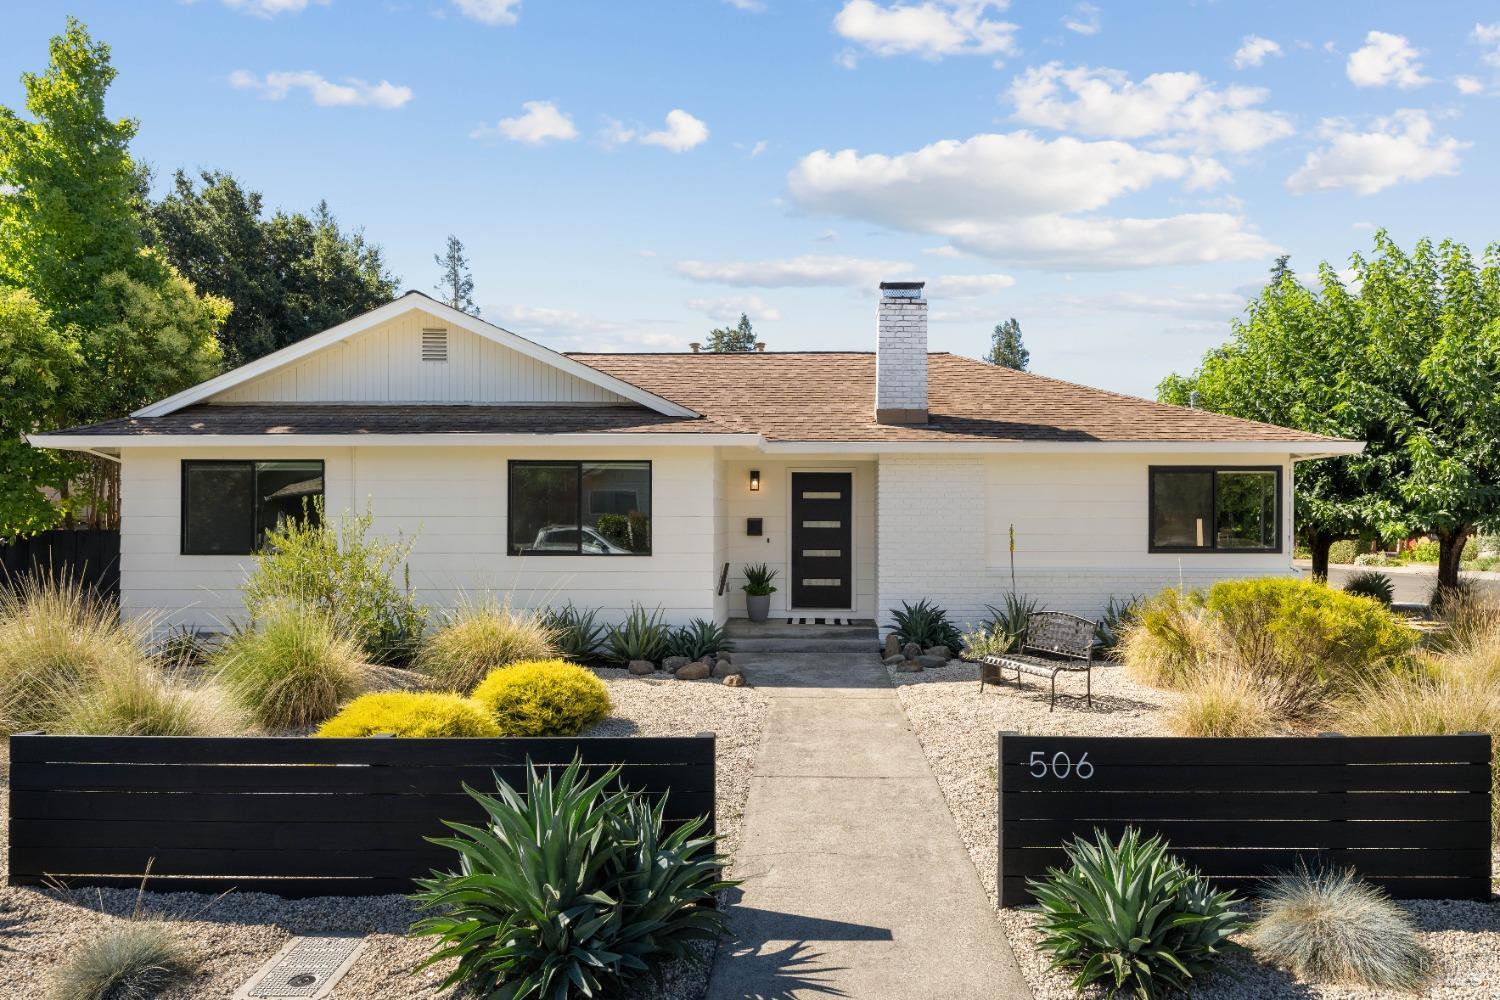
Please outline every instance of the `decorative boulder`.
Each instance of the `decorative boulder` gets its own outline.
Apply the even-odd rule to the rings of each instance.
[[[883,659],[883,663],[888,666],[893,666],[905,662],[906,658],[898,652],[897,654],[884,657]]]
[[[631,660],[627,668],[631,674],[642,675],[653,673],[655,669],[654,665],[651,661],[645,660]]]
[[[884,651],[885,657],[895,656],[901,654],[902,644],[900,636],[894,633],[892,633],[886,636]]]
[[[710,669],[708,665],[702,662],[690,662],[677,669],[675,675],[678,679],[687,680],[699,680],[707,678],[710,674]]]
[[[922,647],[914,642],[905,643],[901,648],[901,653],[908,659],[914,659],[918,656],[923,654]]]
[[[945,657],[924,654],[914,658],[916,663],[922,667],[928,669],[946,666],[948,661]]]
[[[717,654],[716,660],[720,663],[726,663],[733,664],[735,661],[735,656],[732,652],[720,650]]]
[[[905,660],[897,668],[898,672],[910,673],[915,672],[920,672],[924,669],[921,664],[913,660]]]
[[[747,684],[742,674],[731,674],[723,678],[722,682],[725,686],[734,687],[742,687]]]
[[[946,661],[952,659],[954,653],[945,645],[937,645],[926,648],[924,652],[926,655],[939,657]]]
[[[720,678],[743,673],[742,669],[732,663],[721,660],[712,667],[712,676],[716,678]]]
[[[664,670],[675,672],[679,668],[686,665],[691,662],[689,658],[684,656],[669,656],[662,661]]]

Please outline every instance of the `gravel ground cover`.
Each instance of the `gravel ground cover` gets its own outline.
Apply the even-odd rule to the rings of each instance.
[[[1049,714],[1046,684],[1033,681],[1021,688],[988,686],[978,695],[978,668],[955,661],[945,667],[914,674],[891,672],[897,693],[941,787],[987,893],[996,904],[997,832],[997,733],[1003,730],[1029,735],[1124,736],[1165,736],[1164,715],[1178,695],[1135,684],[1113,663],[1094,669],[1094,709],[1063,701]],[[1500,996],[1500,906],[1494,903],[1419,901],[1405,904],[1420,927],[1422,940],[1437,959],[1437,972],[1426,996],[1445,998],[1491,998]],[[1194,991],[1193,996],[1214,1000],[1254,998],[1359,998],[1365,1000],[1390,994],[1375,991],[1304,984],[1287,974],[1238,955],[1224,962],[1224,972]],[[1074,998],[1069,976],[1048,970],[1046,958],[1037,949],[1032,916],[1023,910],[1000,910],[998,915],[1037,1000]]]
[[[404,937],[415,911],[401,896],[288,900],[257,893],[234,893],[224,896],[146,893],[143,911],[171,916],[202,965],[199,975],[160,997],[167,1000],[229,996],[294,934],[336,931],[367,934],[367,949],[333,995],[340,1000],[440,998],[457,995],[437,988],[447,970],[439,966],[411,976],[410,971],[430,950],[430,944]],[[587,735],[681,736],[712,730],[717,733],[717,823],[731,854],[737,843],[752,761],[759,743],[768,701],[751,687],[728,688],[713,680],[697,682],[632,677],[622,670],[602,669],[597,671],[608,687],[615,711]],[[33,1000],[50,995],[50,974],[70,948],[99,934],[113,922],[128,918],[137,905],[136,891],[82,889],[66,892],[0,886],[0,1000]],[[667,968],[665,985],[647,995],[656,1000],[688,1000],[704,995],[708,969],[680,961]],[[9,760],[0,744],[0,825],[6,821]],[[5,839],[0,837],[0,869],[5,866]]]

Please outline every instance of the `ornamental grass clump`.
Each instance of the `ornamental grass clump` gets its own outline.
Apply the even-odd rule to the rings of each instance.
[[[1141,602],[1133,620],[1120,628],[1116,654],[1125,664],[1132,677],[1142,683],[1155,687],[1180,688],[1213,655],[1216,640],[1203,619],[1201,595],[1195,592],[1167,589]]]
[[[131,736],[168,736],[215,737],[244,735],[255,728],[250,716],[224,689],[214,682],[191,683],[178,674],[144,663],[112,667],[90,685],[70,688],[54,695],[59,714],[52,731],[62,734]]]
[[[412,738],[461,738],[500,737],[500,727],[483,705],[472,699],[449,693],[396,691],[366,694],[356,698],[320,727],[313,735],[328,738],[353,738],[384,734]]]
[[[151,1000],[176,981],[194,972],[199,964],[168,922],[160,918],[134,918],[116,924],[104,932],[69,949],[66,958],[53,975],[52,989],[46,995],[54,1000]]]
[[[572,736],[609,715],[611,705],[607,690],[599,678],[586,668],[559,660],[523,661],[492,671],[475,689],[472,696],[495,720],[503,737]]]
[[[1193,737],[1251,737],[1268,735],[1275,731],[1279,720],[1262,682],[1247,672],[1226,667],[1203,670],[1192,679],[1182,697],[1169,711],[1167,724],[1173,735]]]
[[[1169,853],[1161,837],[1142,840],[1138,830],[1128,827],[1117,842],[1098,830],[1092,842],[1079,838],[1063,846],[1071,865],[1067,869],[1051,869],[1047,880],[1027,882],[1041,907],[1037,927],[1044,936],[1038,947],[1052,956],[1051,968],[1074,971],[1073,987],[1080,992],[1094,984],[1113,996],[1124,991],[1144,1000],[1176,992],[1184,993],[1211,969],[1231,936],[1245,923],[1232,892],[1215,892],[1206,880]]]
[[[146,668],[146,623],[120,620],[117,606],[76,584],[47,577],[27,577],[17,586],[0,587],[0,732],[9,733],[37,729],[55,732],[68,707],[60,702],[76,693],[93,687],[102,676]]]
[[[1362,986],[1373,990],[1414,992],[1424,986],[1432,964],[1409,915],[1378,888],[1360,880],[1352,869],[1313,871],[1304,868],[1269,881],[1262,891],[1255,921],[1246,933],[1246,943],[1262,959],[1286,968],[1302,980],[1315,983]]]
[[[437,631],[428,637],[416,661],[417,669],[432,679],[436,686],[458,693],[468,693],[492,670],[522,661],[545,659],[557,653],[553,633],[538,612],[513,610],[508,604],[490,596],[479,600],[464,599],[445,619]]]
[[[432,840],[459,853],[458,869],[417,881],[416,905],[429,914],[413,925],[412,935],[436,938],[437,949],[418,968],[456,959],[442,987],[463,986],[471,995],[519,1000],[638,995],[666,961],[703,959],[696,942],[714,941],[725,933],[724,915],[712,905],[716,893],[738,884],[721,877],[727,859],[715,852],[716,837],[701,835],[704,819],[691,820],[668,834],[664,827],[664,800],[654,805],[618,784],[618,767],[588,779],[576,761],[558,776],[529,767],[524,795],[499,780],[493,797],[464,787],[489,816],[483,828],[448,821],[456,836]]]
[[[253,626],[231,637],[213,656],[208,668],[235,700],[265,729],[278,730],[317,725],[332,715],[364,685],[368,671],[354,642],[337,632],[331,621],[319,611],[291,603],[275,609],[265,609]]]

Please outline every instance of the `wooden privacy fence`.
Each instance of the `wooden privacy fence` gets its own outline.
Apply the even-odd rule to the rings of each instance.
[[[0,542],[0,585],[13,583],[27,576],[44,575],[70,580],[93,589],[103,597],[118,599],[120,579],[120,532],[105,530],[57,530],[40,533],[29,538]]]
[[[451,833],[443,819],[483,825],[486,813],[460,788],[466,782],[478,791],[494,791],[493,774],[523,789],[526,763],[560,770],[578,755],[591,774],[621,765],[621,783],[656,800],[667,793],[666,817],[671,827],[705,814],[712,833],[715,797],[715,738],[709,734],[678,738],[394,739],[100,737],[21,735],[10,739],[9,885],[37,885],[53,879],[82,886],[136,886],[149,864],[153,891],[260,891],[288,896],[363,895],[410,892],[413,878],[457,867],[457,854],[422,839]]]
[[[1045,877],[1049,867],[1067,865],[1060,845],[1078,835],[1089,839],[1097,827],[1116,837],[1129,825],[1164,837],[1177,855],[1225,888],[1248,889],[1260,878],[1298,865],[1351,867],[1398,898],[1488,899],[1490,894],[1491,736],[1200,738],[1036,737],[1001,733],[999,743],[999,887],[1003,907],[1032,902],[1025,879]]]

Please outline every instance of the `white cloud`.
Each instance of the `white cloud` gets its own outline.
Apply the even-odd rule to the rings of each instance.
[[[233,10],[264,18],[271,18],[284,13],[300,13],[312,3],[325,6],[330,0],[223,0],[225,6]]]
[[[1490,24],[1476,23],[1471,33],[1470,38],[1472,42],[1488,49],[1482,56],[1483,61],[1491,66],[1500,67],[1500,21]]]
[[[759,13],[764,12],[767,8],[765,3],[760,0],[725,0],[726,3],[742,11],[753,13]]]
[[[484,303],[484,315],[516,333],[536,339],[555,349],[582,351],[609,350],[682,350],[684,345],[680,336],[661,332],[662,321],[627,323],[574,310],[516,304],[496,305]]]
[[[502,119],[494,126],[480,126],[469,133],[471,139],[492,139],[502,137],[532,145],[541,145],[550,140],[566,141],[576,138],[578,133],[570,117],[557,109],[554,103],[549,101],[530,101],[522,103],[524,114],[514,117]]]
[[[1420,52],[1412,46],[1405,36],[1372,30],[1366,36],[1366,44],[1349,55],[1346,65],[1347,77],[1358,87],[1375,87],[1393,85],[1403,89],[1415,87],[1431,82],[1429,78],[1421,75]]]
[[[1346,119],[1326,119],[1319,130],[1326,145],[1310,153],[1301,167],[1287,179],[1286,188],[1295,193],[1346,189],[1362,195],[1370,195],[1398,183],[1457,173],[1460,162],[1458,152],[1472,144],[1448,136],[1436,137],[1434,123],[1425,111],[1407,109],[1374,120],[1365,132]]]
[[[754,261],[716,261],[682,260],[675,265],[678,273],[694,281],[717,283],[742,287],[797,287],[842,286],[872,288],[880,281],[913,270],[907,262],[828,255],[802,255],[797,257]]]
[[[743,312],[754,322],[775,322],[782,318],[780,311],[759,296],[753,294],[718,298],[695,298],[686,301],[686,307],[707,316],[716,322],[735,323]]]
[[[1467,96],[1475,95],[1483,92],[1485,88],[1484,84],[1479,78],[1471,76],[1457,76],[1453,81],[1460,94]]]
[[[1031,68],[1014,79],[1009,91],[1018,121],[1084,135],[1124,139],[1154,138],[1160,148],[1220,149],[1237,153],[1252,151],[1294,133],[1288,116],[1256,108],[1268,98],[1267,90],[1235,85],[1220,90],[1194,72],[1154,73],[1135,83],[1122,71],[1108,68],[1068,67],[1054,62]]]
[[[645,144],[661,146],[675,153],[680,153],[691,149],[705,142],[709,136],[709,130],[706,123],[681,109],[674,109],[667,114],[665,129],[640,136],[639,141]]]
[[[752,158],[758,157],[764,153],[768,147],[768,140],[758,140],[751,148],[748,155]]]
[[[1252,34],[1245,36],[1240,47],[1233,56],[1233,63],[1236,68],[1258,67],[1270,56],[1282,56],[1282,50],[1279,44],[1272,40]]]
[[[1009,4],[1000,0],[929,0],[919,3],[878,3],[873,0],[847,0],[834,19],[834,29],[843,37],[880,56],[913,55],[935,60],[945,56],[962,54],[1005,55],[1015,51],[1016,24],[990,18],[990,11],[1003,11]]]
[[[950,245],[941,245],[921,249],[922,254],[945,258],[962,258],[968,256],[966,253]]]
[[[494,26],[516,24],[522,0],[453,0],[453,4],[463,16],[481,23]]]
[[[626,126],[620,121],[616,119],[606,119],[606,123],[599,131],[597,135],[599,142],[607,148],[611,148],[631,142],[637,134],[636,130]]]
[[[1060,21],[1066,29],[1082,35],[1091,36],[1099,33],[1101,29],[1100,9],[1096,4],[1085,2],[1079,2],[1073,9],[1072,13],[1063,17]]]
[[[980,134],[963,141],[945,140],[896,156],[820,150],[803,157],[788,176],[788,192],[806,210],[854,218],[899,230],[942,236],[959,250],[1025,266],[1089,269],[1133,268],[1163,264],[1263,257],[1275,249],[1233,213],[1198,213],[1166,218],[1106,218],[1093,214],[1118,197],[1143,190],[1163,180],[1194,184],[1206,171],[1205,161],[1141,149],[1119,140],[1089,142],[1067,137],[1046,140],[1021,130],[1010,134]]]
[[[1176,292],[1154,293],[1134,291],[1118,291],[1082,300],[1099,311],[1109,312],[1119,310],[1194,319],[1224,319],[1242,313],[1246,303],[1245,297],[1232,292]]]
[[[842,68],[848,70],[853,70],[857,68],[858,62],[857,54],[851,49],[845,49],[833,56],[835,63]]]
[[[968,298],[984,296],[1015,285],[1015,280],[1011,275],[993,273],[991,274],[972,274],[939,276],[927,282],[926,290],[931,296],[949,298]]]
[[[269,72],[263,78],[247,70],[235,70],[229,74],[228,81],[234,88],[258,91],[265,100],[283,100],[294,90],[306,90],[316,105],[328,107],[345,106],[367,106],[385,109],[398,109],[413,97],[412,89],[383,80],[376,85],[351,76],[338,84],[311,70]]]

